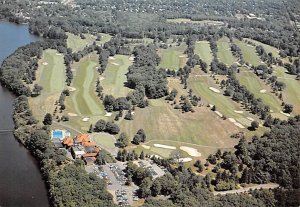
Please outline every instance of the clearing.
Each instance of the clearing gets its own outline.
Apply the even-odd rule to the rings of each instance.
[[[128,68],[132,63],[133,62],[129,60],[129,56],[121,55],[117,55],[112,58],[109,59],[107,68],[106,69],[104,73],[102,74],[100,79],[103,79],[100,83],[103,88],[103,93],[106,94],[113,95],[115,98],[120,97],[126,97],[131,90],[127,87],[124,86],[124,84],[127,80],[126,73],[128,72]]]

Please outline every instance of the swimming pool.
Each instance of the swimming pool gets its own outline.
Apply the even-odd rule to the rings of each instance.
[[[54,130],[52,133],[52,138],[55,139],[62,139],[63,137],[63,132],[60,130]]]

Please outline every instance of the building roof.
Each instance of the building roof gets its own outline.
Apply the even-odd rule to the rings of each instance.
[[[100,150],[100,148],[95,146],[86,146],[85,149],[86,152],[89,153],[98,153]]]
[[[90,139],[88,134],[81,134],[76,137],[76,141],[81,143],[82,142],[90,142]]]
[[[82,155],[83,158],[88,157],[96,157],[98,153],[86,153]]]
[[[74,145],[74,141],[71,137],[67,137],[63,140],[63,144],[69,146],[73,146]]]
[[[96,142],[91,141],[89,142],[82,142],[82,145],[87,147],[88,146],[96,146],[97,145]]]

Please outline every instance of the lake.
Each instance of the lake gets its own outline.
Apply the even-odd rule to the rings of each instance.
[[[48,207],[49,205],[46,186],[41,174],[37,163],[33,156],[32,157],[28,150],[15,139],[12,132],[14,125],[12,118],[12,114],[13,110],[12,105],[15,97],[7,90],[0,85],[0,207],[8,206],[11,207]],[[0,22],[0,63],[8,56],[12,53],[19,47],[38,40],[38,38],[29,34],[27,25],[18,25],[6,22]]]

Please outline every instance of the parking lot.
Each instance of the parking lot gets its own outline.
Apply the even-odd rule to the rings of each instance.
[[[153,178],[154,179],[158,177],[160,177],[164,175],[166,171],[167,170],[160,167],[156,164],[151,161],[145,160],[138,160],[140,161],[135,161],[134,163],[143,168],[147,168],[150,171]]]

